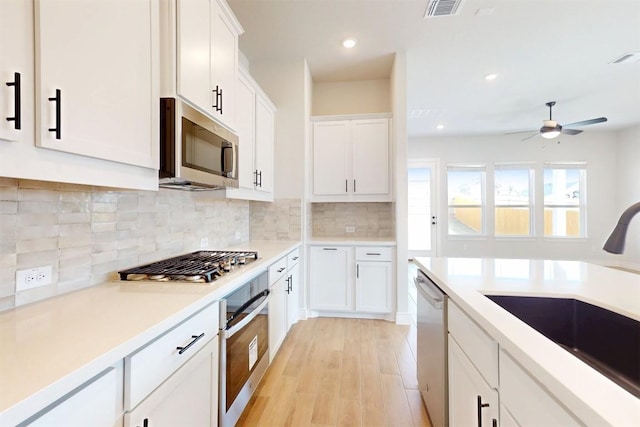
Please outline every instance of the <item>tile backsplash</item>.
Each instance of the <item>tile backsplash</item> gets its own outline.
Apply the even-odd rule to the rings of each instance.
[[[355,239],[370,238],[395,238],[395,225],[393,203],[375,202],[363,203],[311,203],[312,238],[319,238],[352,237]],[[354,227],[354,232],[346,232],[346,227]]]
[[[210,247],[224,247],[250,240],[250,202],[246,201],[222,199],[210,192],[190,192],[161,189],[157,192],[120,190],[67,184],[5,178],[0,178],[0,311],[99,283],[114,277],[117,270],[195,250],[200,247],[201,238],[207,237]],[[16,270],[51,265],[53,269],[53,284],[15,294]],[[276,221],[276,232],[285,226]]]
[[[300,199],[278,199],[271,203],[267,202],[251,202],[250,234],[252,239],[257,240],[302,240],[302,207]]]

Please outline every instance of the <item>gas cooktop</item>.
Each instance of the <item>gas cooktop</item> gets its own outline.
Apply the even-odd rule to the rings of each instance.
[[[232,251],[208,251],[202,250],[159,261],[150,264],[132,268],[118,272],[121,280],[134,281],[144,280],[165,281],[178,281],[200,283],[207,283],[215,280],[234,270],[258,259],[258,252]]]

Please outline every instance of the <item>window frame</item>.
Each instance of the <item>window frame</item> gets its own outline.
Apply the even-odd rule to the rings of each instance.
[[[542,164],[542,170],[541,185],[543,190],[541,208],[542,222],[542,227],[541,234],[544,239],[555,240],[561,240],[574,241],[588,238],[587,215],[587,162],[553,162],[549,161]],[[547,203],[544,196],[545,176],[545,171],[554,169],[569,170],[579,170],[579,188],[580,196],[577,204]],[[579,214],[580,227],[578,236],[563,235],[559,236],[545,234],[545,217],[544,213],[547,208],[578,208]]]
[[[536,229],[537,206],[535,194],[536,187],[536,168],[534,162],[498,162],[493,164],[493,201],[492,206],[494,214],[494,222],[493,237],[500,240],[505,239],[535,239],[537,227]],[[528,200],[528,204],[498,204],[496,196],[496,181],[497,172],[503,170],[524,170],[528,172],[528,189],[529,195]],[[497,212],[498,208],[509,208],[507,207],[519,208],[528,208],[529,212],[529,234],[497,234],[495,224],[497,217]]]
[[[446,216],[447,220],[446,234],[449,239],[485,239],[488,237],[487,216],[487,168],[486,164],[478,163],[450,163],[446,165],[446,180],[447,214]],[[480,204],[454,205],[450,204],[449,189],[449,172],[458,171],[467,172],[476,171],[481,173],[480,180]],[[481,228],[480,232],[476,234],[453,234],[450,232],[449,213],[453,208],[480,208],[481,218],[480,224]]]

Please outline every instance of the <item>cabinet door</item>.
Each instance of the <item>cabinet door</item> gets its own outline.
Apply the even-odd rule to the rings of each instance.
[[[36,116],[37,142],[40,147],[156,169],[158,161],[157,134],[159,130],[158,30],[158,4],[156,0],[140,0],[127,3],[126,9],[119,0],[43,0],[35,2],[36,50]]]
[[[349,155],[348,151],[349,135],[349,123],[345,121],[314,122],[313,129],[313,194],[318,195],[345,195],[352,189],[349,185]]]
[[[498,420],[499,409],[498,404],[498,393],[487,384],[479,373],[471,363],[450,334],[448,339],[449,401],[449,422],[452,427],[459,426],[463,427],[474,426],[492,426],[493,420]],[[480,412],[481,420],[477,419]],[[487,405],[481,407],[478,405]]]
[[[353,309],[352,296],[353,292],[352,281],[352,247],[310,247],[309,281],[310,303],[310,309],[341,311],[349,311]]]
[[[260,96],[256,96],[256,156],[255,160],[258,173],[258,184],[255,189],[267,193],[273,193],[273,177],[274,173],[273,169],[274,159],[273,155],[274,151],[274,112]]]
[[[76,427],[96,426],[111,427],[122,424],[122,400],[123,378],[122,364],[106,370],[95,378],[79,388],[59,403],[34,420],[27,420],[24,425],[39,427],[63,426],[68,427]]]
[[[373,119],[371,120],[356,120],[352,122],[352,137],[353,193],[358,194],[368,195],[377,194],[388,194],[390,190],[389,166],[390,162],[389,145],[389,119]]]
[[[172,427],[176,426],[209,427],[217,425],[218,391],[218,353],[219,339],[217,335],[184,365],[163,383],[131,412],[125,415],[125,427]]]
[[[1,0],[0,5],[0,140],[25,142],[31,144],[33,140],[33,117],[34,111],[33,78],[33,63],[34,59],[33,40],[33,5],[32,1],[16,0]]]
[[[256,96],[255,91],[251,83],[240,74],[237,87],[237,118],[236,123],[239,139],[239,155],[238,159],[239,183],[239,187],[253,190],[255,181],[255,169],[254,165],[255,149],[255,100]]]
[[[287,294],[288,276],[283,276],[270,288],[271,292],[269,298],[269,344],[270,362],[274,358],[287,332]]]
[[[210,76],[210,0],[177,0],[177,93],[184,99],[205,112],[212,113],[212,95],[209,82]]]
[[[223,10],[217,0],[211,0],[211,44],[210,84],[212,96],[216,96],[213,91],[217,88],[217,98],[210,104],[217,106],[212,109],[214,117],[231,128],[235,128],[235,105],[238,57],[237,50],[237,32],[225,15]]]
[[[357,312],[380,313],[387,313],[392,311],[392,263],[388,262],[380,262],[358,261],[356,264],[356,301],[355,308]]]
[[[299,264],[295,264],[289,271],[289,291],[287,297],[287,330],[291,328],[292,325],[298,321],[299,309],[299,289],[301,285],[300,281]]]

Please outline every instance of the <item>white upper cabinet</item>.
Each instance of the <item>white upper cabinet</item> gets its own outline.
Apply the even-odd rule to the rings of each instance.
[[[157,41],[158,6],[156,0],[139,0],[127,3],[125,8],[118,0],[41,0],[35,2],[36,94],[36,125],[37,145],[45,148],[128,164],[157,169],[158,157],[158,68],[156,64],[158,52]]]
[[[274,170],[275,107],[273,104],[247,71],[241,68],[237,84],[236,99],[236,127],[239,139],[239,158],[238,162],[239,178],[239,189],[227,189],[226,195],[230,198],[265,201],[273,201],[274,181]]]
[[[177,0],[176,11],[176,75],[176,90],[178,95],[198,109],[231,129],[236,130],[236,88],[238,76],[238,36],[244,31],[224,0]]]
[[[23,0],[1,0],[0,5],[0,141],[27,142],[33,140],[34,125],[33,120],[33,26],[32,21],[33,7],[32,2]]]
[[[212,104],[212,98],[209,81],[210,73],[210,0],[178,0],[176,13],[177,37],[177,93],[202,110],[211,112]]]
[[[391,201],[391,175],[389,118],[379,118],[315,121],[313,125],[313,200],[318,201]]]

